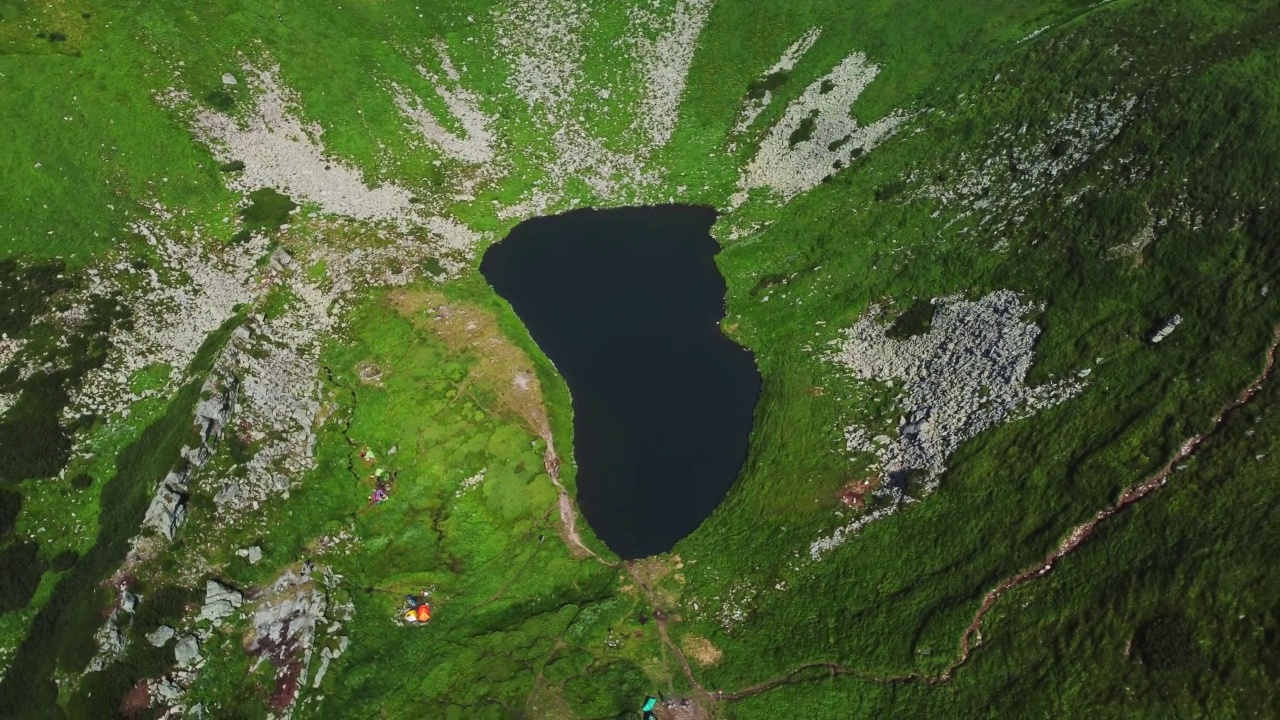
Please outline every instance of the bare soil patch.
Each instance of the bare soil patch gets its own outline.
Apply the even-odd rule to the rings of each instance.
[[[376,364],[370,361],[363,361],[356,366],[357,373],[361,383],[368,385],[380,385],[382,380],[383,372],[382,368]]]
[[[673,608],[678,602],[678,591],[674,591],[667,581],[671,580],[682,587],[686,579],[682,573],[683,563],[679,556],[674,554],[667,556],[657,556],[629,562],[630,574],[647,590],[651,601],[657,608]]]
[[[710,716],[702,704],[692,698],[672,698],[658,705],[655,709],[655,713],[660,720],[707,720]]]
[[[715,647],[709,639],[693,634],[686,634],[681,639],[681,646],[686,656],[694,659],[699,665],[706,666],[718,664],[723,657],[723,651]]]
[[[862,508],[865,503],[865,497],[875,489],[881,483],[881,478],[874,475],[863,479],[849,482],[841,488],[837,495],[840,500],[844,505],[855,508]]]

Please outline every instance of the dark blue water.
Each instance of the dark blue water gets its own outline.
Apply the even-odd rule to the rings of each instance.
[[[662,206],[601,211],[583,210],[522,222],[504,241],[488,249],[480,269],[490,283],[510,304],[565,379],[573,398],[579,506],[594,532],[623,559],[663,553],[698,526],[718,505],[739,473],[746,456],[760,379],[751,354],[722,335],[725,283],[713,260],[719,248],[708,232],[716,216],[710,207]]]

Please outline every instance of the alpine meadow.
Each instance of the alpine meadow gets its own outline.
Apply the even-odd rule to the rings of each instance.
[[[310,0],[172,2],[0,0],[0,718],[349,718],[726,720],[883,718],[1263,718],[1280,716],[1280,486],[1280,290],[1280,0]]]

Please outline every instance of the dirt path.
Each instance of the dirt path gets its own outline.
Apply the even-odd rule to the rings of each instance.
[[[796,681],[796,676],[817,668],[822,668],[826,670],[825,676],[831,677],[856,674],[851,670],[841,664],[824,662],[805,665],[795,669],[783,676],[777,677],[737,691],[718,695],[716,699],[726,701],[734,701],[754,696]],[[815,679],[817,678],[805,678],[805,680]]]
[[[691,686],[709,702],[713,696],[696,680],[689,662],[681,648],[672,641],[668,633],[666,613],[659,607],[653,590],[629,562],[618,563],[604,559],[584,544],[577,528],[577,509],[560,480],[560,461],[553,444],[549,428],[542,428],[541,434],[547,446],[544,456],[544,466],[557,491],[562,535],[573,556],[582,559],[590,557],[606,567],[624,567],[644,594],[652,610],[662,643],[670,650],[679,662],[683,674]]]
[[[707,700],[711,700],[712,696],[694,677],[690,664],[682,649],[670,639],[667,628],[667,619],[664,612],[661,616],[657,616],[655,621],[662,641],[673,653],[680,663],[682,671],[687,680],[693,688]]]
[[[1171,459],[1154,475],[1124,491],[1115,503],[1097,512],[1092,519],[1076,527],[1053,553],[1042,562],[1009,578],[988,592],[974,618],[961,637],[959,653],[955,661],[940,674],[936,682],[948,681],[955,670],[967,662],[974,648],[981,644],[981,626],[986,616],[1001,596],[1017,586],[1048,574],[1059,560],[1075,550],[1090,537],[1099,525],[1125,508],[1141,500],[1166,483],[1176,465],[1192,456],[1205,440],[1217,432],[1232,413],[1252,401],[1273,374],[1277,350],[1280,346],[1280,325],[1277,325],[1272,345],[1268,349],[1262,371],[1234,400],[1223,407],[1216,414],[1209,429],[1184,441]]]
[[[554,446],[549,428],[543,428],[540,434],[547,445],[544,455],[544,467],[557,491],[558,497],[558,507],[561,524],[562,535],[573,556],[579,558],[591,557],[604,565],[612,567],[617,564],[605,560],[584,544],[577,528],[577,511],[571,498],[560,480],[560,461]]]
[[[707,701],[714,700],[713,695],[700,684],[694,676],[689,662],[683,650],[671,640],[668,631],[668,618],[665,611],[659,607],[656,598],[656,594],[632,562],[623,562],[624,567],[644,594],[653,612],[654,619],[664,646],[670,649],[679,662],[683,674],[691,686]]]
[[[921,681],[931,684],[941,684],[949,681],[956,670],[967,663],[975,649],[981,645],[981,629],[984,620],[1000,598],[1014,588],[1049,574],[1059,560],[1078,549],[1094,532],[1098,526],[1121,511],[1146,497],[1166,483],[1177,465],[1194,455],[1204,441],[1219,431],[1230,415],[1254,399],[1273,374],[1277,352],[1280,347],[1280,325],[1276,326],[1273,341],[1266,354],[1263,369],[1251,384],[1214,415],[1210,429],[1186,439],[1170,460],[1155,474],[1123,491],[1114,503],[1096,512],[1093,518],[1075,527],[1057,548],[1042,561],[1008,578],[986,593],[972,621],[961,636],[959,650],[955,659],[937,676],[926,676],[915,673],[896,677],[877,677],[865,675],[837,663],[813,663],[801,666],[781,676],[717,697],[726,702],[752,697],[788,684],[816,679],[812,677],[797,677],[817,668],[825,668],[827,676],[852,675],[871,682],[888,683]]]

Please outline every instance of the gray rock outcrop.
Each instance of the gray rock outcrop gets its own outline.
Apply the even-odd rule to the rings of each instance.
[[[307,566],[300,571],[288,570],[273,583],[255,609],[252,620],[252,635],[247,645],[249,653],[269,658],[277,670],[276,697],[291,697],[290,706],[295,701],[307,676],[316,642],[317,626],[322,622],[329,603],[327,594],[311,574]],[[330,650],[328,658],[336,656]]]
[[[188,483],[191,471],[187,470],[182,472],[170,472],[161,483],[144,517],[143,526],[152,528],[172,541],[177,530],[185,520]]]
[[[215,448],[222,431],[233,409],[239,388],[239,381],[233,377],[226,377],[225,386],[219,391],[197,404],[195,411],[195,425],[200,431],[202,446],[210,451]],[[207,381],[203,389],[212,391],[211,382]]]
[[[185,667],[194,664],[200,657],[200,647],[198,639],[193,635],[184,635],[178,641],[175,647],[174,653],[176,662],[181,666]]]
[[[166,677],[154,682],[151,687],[151,693],[153,700],[158,702],[163,705],[172,705],[178,702],[183,696],[183,689],[170,678]]]
[[[202,394],[208,397],[198,403],[195,410],[193,423],[200,436],[200,444],[195,448],[183,448],[182,455],[187,460],[183,469],[172,471],[161,482],[144,517],[143,526],[154,529],[171,541],[186,518],[186,504],[189,494],[190,481],[194,473],[212,457],[222,432],[234,408],[240,385],[238,379],[229,373],[211,374],[202,387]],[[229,346],[228,351],[233,352],[234,348]]]
[[[243,597],[242,593],[215,580],[209,580],[206,585],[206,598],[199,615],[199,620],[209,620],[216,626],[220,625],[223,619],[230,615],[243,604]]]
[[[1158,344],[1168,337],[1182,321],[1180,314],[1176,314],[1166,320],[1164,324],[1150,336],[1149,341],[1153,344]]]
[[[95,634],[94,638],[99,650],[86,667],[86,672],[97,672],[120,657],[124,652],[127,646],[127,639],[120,625],[120,611],[112,611],[105,624]]]
[[[155,647],[163,647],[175,634],[175,629],[167,625],[161,625],[153,631],[145,636],[148,642]]]
[[[256,545],[246,548],[241,548],[236,551],[236,555],[245,559],[252,565],[258,563],[262,558],[262,551],[261,547]]]
[[[283,270],[292,266],[294,261],[292,256],[285,248],[278,248],[272,255],[269,262],[272,268],[276,270]]]

